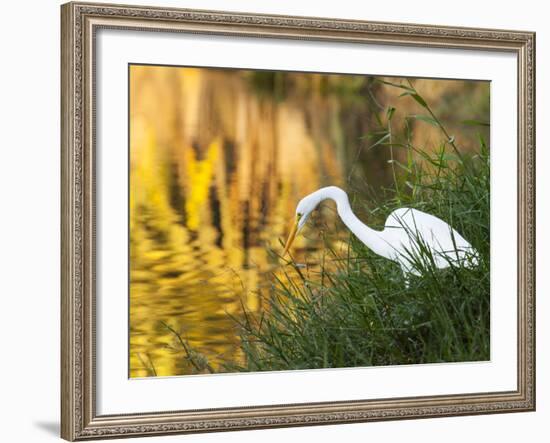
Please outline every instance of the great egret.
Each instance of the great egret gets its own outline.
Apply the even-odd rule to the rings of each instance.
[[[341,189],[335,186],[328,186],[320,189],[304,197],[298,204],[296,210],[296,218],[284,248],[283,256],[287,255],[296,235],[304,225],[312,211],[324,200],[329,199],[336,203],[338,214],[343,222],[359,240],[377,254],[399,264],[407,281],[410,275],[420,276],[419,263],[424,265],[432,263],[439,269],[453,265],[471,268],[478,263],[478,253],[460,234],[444,221],[434,216],[416,209],[408,208],[400,208],[393,211],[388,217],[385,224],[385,228],[381,231],[374,230],[359,220],[352,211],[347,194]]]

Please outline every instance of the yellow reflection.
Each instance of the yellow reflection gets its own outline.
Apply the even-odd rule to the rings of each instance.
[[[284,77],[267,78],[269,88],[264,87],[265,79],[248,71],[144,66],[131,66],[130,79],[130,375],[134,377],[179,375],[223,369],[223,362],[242,362],[234,316],[240,316],[242,303],[252,312],[266,307],[262,304],[281,265],[270,251],[283,252],[279,240],[284,240],[298,200],[307,193],[329,184],[344,186],[349,182],[381,186],[387,184],[392,175],[387,166],[387,153],[366,150],[364,136],[375,126],[361,89],[353,89],[348,95],[343,85],[364,87],[366,77],[287,73]],[[293,249],[297,260],[309,263],[311,271],[316,269],[317,251],[322,251],[324,239],[316,233],[297,236]],[[465,82],[447,82],[443,87],[435,81],[421,80],[425,82],[424,95],[438,97],[465,88]],[[326,207],[316,222],[334,235],[328,240],[339,246],[337,220],[332,209]],[[188,362],[185,350],[166,325],[175,330],[205,364],[198,369]],[[416,144],[435,136],[435,129],[427,127],[424,132],[412,134]],[[378,91],[377,101],[387,104],[398,98]],[[399,112],[415,112],[412,103],[399,108]],[[488,93],[488,86],[476,86],[475,94]]]

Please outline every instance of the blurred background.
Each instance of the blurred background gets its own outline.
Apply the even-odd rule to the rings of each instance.
[[[399,97],[405,90],[386,84],[413,85],[465,152],[474,152],[479,132],[489,142],[489,82],[430,79],[377,78],[361,75],[344,75],[131,65],[130,74],[130,377],[183,375],[194,371],[185,359],[187,345],[203,355],[215,371],[222,370],[221,363],[242,360],[235,318],[241,315],[243,304],[249,311],[260,311],[264,299],[283,262],[278,258],[298,201],[309,193],[325,185],[336,185],[359,197],[367,209],[387,197],[395,171],[388,162],[392,157],[398,161],[406,154],[378,143],[389,112],[395,125],[392,131],[410,138],[412,144],[424,150],[436,149],[442,141],[441,131],[426,118],[424,109],[410,97]],[[340,228],[333,206],[326,204],[310,222],[315,228],[296,238],[295,259],[306,264],[305,272],[315,273],[321,252],[328,243],[336,250],[349,234]],[[185,339],[184,347],[167,325]],[[357,214],[365,219],[365,209]]]

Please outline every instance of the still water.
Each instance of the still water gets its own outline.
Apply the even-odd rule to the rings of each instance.
[[[212,371],[223,371],[223,362],[240,362],[238,329],[235,320],[241,318],[243,306],[254,312],[261,310],[276,275],[285,264],[277,257],[300,198],[320,187],[333,184],[355,192],[370,187],[376,190],[391,183],[387,149],[367,149],[372,142],[364,136],[377,125],[368,106],[384,106],[392,97],[370,83],[366,76],[337,76],[291,73],[277,75],[249,71],[143,66],[131,66],[130,79],[130,377],[181,375],[198,372],[185,358],[190,348],[207,361]],[[325,242],[337,247],[347,236],[329,204],[296,241],[296,260],[308,264],[307,272],[314,272]],[[463,87],[462,82],[446,82],[448,89]],[[184,341],[184,346],[170,329],[178,333]]]

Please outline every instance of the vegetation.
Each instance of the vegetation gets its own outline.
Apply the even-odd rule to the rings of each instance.
[[[157,376],[223,372],[279,370],[486,360],[490,358],[489,339],[489,153],[484,140],[488,138],[488,87],[478,82],[443,83],[359,76],[327,77],[314,75],[270,73],[253,74],[251,91],[244,87],[239,94],[228,95],[227,80],[238,86],[239,75],[186,69],[173,73],[184,88],[185,107],[174,98],[171,107],[160,113],[135,91],[132,159],[131,228],[131,376]],[[356,213],[372,227],[382,229],[387,216],[398,207],[414,207],[442,218],[463,235],[479,253],[479,265],[469,270],[455,266],[439,271],[424,262],[422,276],[405,279],[398,265],[376,255],[345,230],[328,204],[312,218],[310,225],[321,222],[332,226],[299,238],[294,259],[278,257],[282,247],[273,243],[286,233],[285,221],[304,192],[333,183],[347,189]],[[195,81],[201,80],[208,88],[209,105],[202,108],[216,110],[215,115],[203,115],[204,122],[216,121],[223,126],[199,125],[197,134],[184,126],[185,143],[164,116],[173,115],[180,122],[179,108],[191,108]],[[264,111],[251,113],[250,127],[263,127],[236,145],[233,132],[238,114],[231,111],[237,97],[263,106]],[[291,162],[284,137],[275,137],[276,129],[304,148],[299,161]],[[142,128],[138,117],[143,109],[148,109],[147,125]],[[167,83],[159,70],[157,82],[149,85],[152,90]],[[273,111],[282,118],[263,118]],[[281,171],[297,171],[288,178]]]
[[[489,152],[480,135],[478,152],[464,155],[428,105],[411,84],[382,83],[401,89],[405,98],[415,100],[424,113],[406,117],[398,134],[393,128],[394,108],[389,108],[376,116],[380,129],[370,134],[373,149],[390,149],[394,188],[386,190],[386,198],[374,208],[363,208],[369,215],[369,224],[382,227],[387,216],[398,207],[413,207],[437,216],[448,222],[470,242],[479,253],[479,264],[471,269],[453,266],[441,271],[425,265],[421,277],[412,277],[407,283],[397,264],[377,256],[351,235],[346,257],[328,248],[323,254],[320,275],[314,278],[304,273],[299,265],[290,260],[283,276],[278,276],[266,303],[269,307],[256,315],[243,307],[243,317],[233,317],[240,327],[242,351],[245,355],[244,364],[227,363],[224,369],[234,371],[258,371],[488,360],[490,356],[490,274],[489,222],[490,210],[489,187]],[[413,119],[440,129],[442,141],[435,149],[427,150],[413,146],[409,122]],[[468,121],[469,125],[487,125],[483,122]]]

